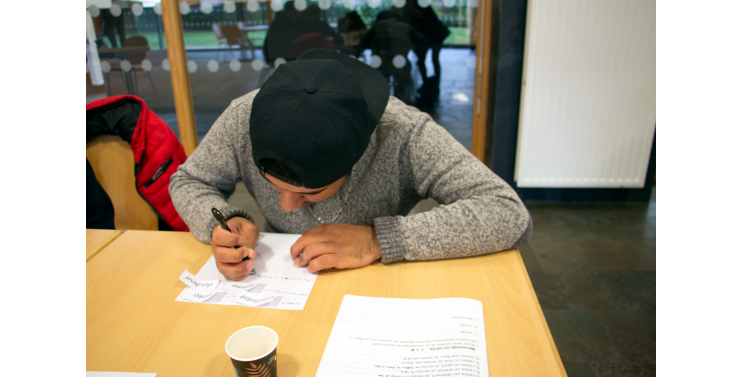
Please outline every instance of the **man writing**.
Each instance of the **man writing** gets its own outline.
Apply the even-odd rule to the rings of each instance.
[[[425,114],[390,96],[387,82],[381,74],[362,62],[332,51],[316,49],[304,53],[296,61],[281,65],[261,88],[234,100],[213,126],[196,150],[171,178],[170,192],[176,209],[197,239],[212,246],[218,269],[227,279],[238,280],[245,278],[253,267],[252,260],[242,261],[244,257],[255,258],[254,247],[259,235],[247,212],[228,205],[227,198],[242,180],[265,217],[266,231],[302,234],[290,250],[296,266],[307,266],[310,273],[329,268],[359,268],[380,259],[383,263],[473,256],[510,249],[527,242],[532,233],[531,217],[514,191]],[[441,206],[424,213],[408,215],[418,201],[432,197]],[[211,207],[217,207],[228,221],[231,233],[218,227],[210,212]]]

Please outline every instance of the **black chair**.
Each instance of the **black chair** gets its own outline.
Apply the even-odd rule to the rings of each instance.
[[[157,91],[152,79],[150,72],[144,70],[141,63],[146,58],[146,52],[142,53],[130,54],[125,58],[131,63],[131,68],[129,73],[124,72],[121,67],[122,60],[116,60],[111,63],[111,70],[106,75],[106,80],[108,87],[107,95],[112,97],[110,82],[110,72],[119,72],[121,73],[128,91],[134,95],[138,95],[138,72],[145,72],[149,80],[155,96],[157,95]],[[148,40],[142,36],[132,36],[123,41],[123,47],[148,47]]]
[[[128,58],[131,64],[131,69],[134,87],[134,92],[138,94],[138,82],[137,80],[138,72],[145,72],[156,97],[157,93],[156,88],[153,82],[150,72],[143,70],[141,63],[146,58],[146,53],[139,53],[137,54],[131,54]],[[133,36],[126,39],[123,44],[123,47],[148,47],[148,40],[142,36]]]

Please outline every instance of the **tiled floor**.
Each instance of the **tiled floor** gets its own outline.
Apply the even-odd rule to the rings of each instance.
[[[568,376],[656,376],[656,204],[654,195],[651,203],[585,204],[545,203],[527,203],[534,225],[534,233],[531,242],[519,248]],[[241,183],[229,202],[254,214],[258,227],[263,228],[264,220],[257,206]],[[425,200],[416,205],[415,212],[429,211],[438,205],[434,200]]]
[[[650,204],[631,203],[609,204],[559,204],[534,203],[526,204],[534,221],[534,234],[530,243],[519,248],[562,360],[569,376],[656,376],[656,204],[654,195]]]

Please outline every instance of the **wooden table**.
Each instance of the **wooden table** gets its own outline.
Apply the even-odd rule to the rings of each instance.
[[[518,251],[514,250],[479,257],[429,262],[407,262],[385,265],[378,262],[360,269],[323,271],[318,277],[304,311],[296,311],[188,303],[173,301],[185,286],[177,278],[185,268],[195,274],[211,255],[211,247],[199,242],[189,233],[169,232],[127,231],[87,262],[86,371],[156,372],[161,376],[234,376],[234,372],[224,348],[226,340],[234,332],[246,326],[257,325],[267,326],[278,332],[278,375],[283,376],[315,376],[343,297],[347,294],[365,296],[422,299],[452,297],[465,297],[483,301],[490,376],[557,376],[566,375]]]
[[[96,229],[86,229],[86,254],[88,261],[93,256],[98,253],[108,244],[117,238],[123,231]]]

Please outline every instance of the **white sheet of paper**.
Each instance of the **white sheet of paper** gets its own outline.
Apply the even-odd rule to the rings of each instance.
[[[489,377],[482,303],[476,300],[461,298],[449,298],[424,300],[363,297],[345,295],[319,366],[316,376],[330,377],[367,376],[402,376],[411,377],[466,376]]]
[[[244,284],[245,283],[235,282],[231,282],[224,284],[224,285],[222,289],[224,290],[231,291],[238,291],[240,292],[248,290],[253,288],[257,286],[259,283],[255,282]]]
[[[203,302],[207,300],[213,296],[217,292],[214,290],[205,290],[193,288],[185,288],[181,294],[183,297],[189,301],[196,302]]]
[[[215,290],[219,283],[219,280],[205,280],[201,279],[196,276],[192,275],[186,268],[179,278],[182,282],[186,284],[189,288],[193,288],[203,290]]]
[[[249,306],[255,307],[271,302],[275,297],[274,295],[270,295],[260,294],[257,295],[249,293],[245,291],[240,293],[237,298],[237,302],[244,305]]]
[[[303,310],[318,274],[310,274],[306,267],[296,268],[290,254],[290,248],[301,235],[292,234],[261,233],[255,248],[258,256],[253,260],[257,274],[248,276],[243,280],[238,282],[227,280],[218,270],[213,256],[207,261],[197,274],[197,278],[201,280],[217,280],[221,281],[217,288],[214,296],[202,303],[247,306],[237,302],[237,298],[241,290],[228,290],[229,284],[257,284],[252,288],[246,291],[255,295],[275,295],[274,299],[269,303],[257,307],[296,310]],[[185,299],[182,293],[176,298],[176,301],[193,302]]]
[[[92,371],[86,371],[86,377],[156,377],[157,373],[143,373],[121,372],[114,372]]]

